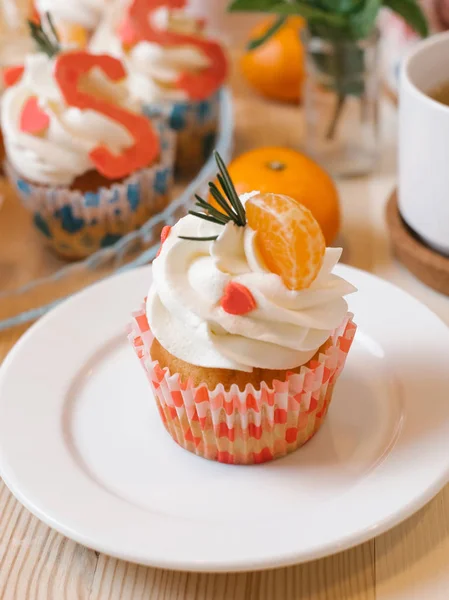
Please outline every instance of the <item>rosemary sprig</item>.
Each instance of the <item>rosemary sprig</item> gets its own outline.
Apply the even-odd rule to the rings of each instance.
[[[215,241],[218,237],[219,236],[200,237],[192,237],[182,236],[178,236],[179,238],[180,239],[192,241]]]
[[[227,217],[223,213],[213,207],[198,196],[196,196],[198,200],[196,204],[196,206],[197,206],[207,211],[209,215],[214,217],[218,220],[219,220],[225,224],[226,224],[227,220],[226,221]]]
[[[233,211],[229,203],[224,199],[222,194],[219,189],[214,182],[209,182],[209,190],[211,194],[215,200],[223,210],[229,217],[229,218],[233,220],[238,219],[238,215]]]
[[[45,15],[51,32],[54,40],[57,46],[59,46],[60,42],[59,36],[58,34],[52,18],[50,12],[46,12]]]
[[[219,171],[217,175],[217,179],[223,191],[220,190],[215,183],[209,181],[209,189],[212,196],[222,210],[222,212],[198,195],[194,195],[197,201],[196,206],[205,212],[200,212],[193,210],[189,211],[189,214],[207,221],[223,226],[232,221],[239,227],[244,227],[246,224],[246,215],[244,207],[240,200],[225,164],[218,152],[213,152]],[[197,237],[179,236],[180,239],[196,241],[215,241],[219,235],[206,237]]]
[[[235,189],[234,185],[224,162],[218,152],[214,152],[214,156],[220,171],[217,177],[225,193],[231,204],[239,216],[241,223],[236,223],[241,226],[246,226],[246,214],[243,206]]]
[[[28,19],[28,24],[31,36],[34,40],[39,50],[47,55],[51,58],[61,51],[60,41],[52,19],[50,13],[46,12],[45,16],[49,31],[51,35],[50,35],[45,31],[42,23],[36,23]]]
[[[189,211],[189,214],[210,222],[217,224],[224,225],[229,221],[227,220],[220,220],[215,217],[205,213],[201,213],[194,211]]]

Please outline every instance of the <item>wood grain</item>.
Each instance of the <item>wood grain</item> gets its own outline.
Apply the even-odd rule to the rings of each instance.
[[[95,553],[80,546],[58,534],[36,519],[15,500],[5,486],[1,483],[0,503],[2,510],[0,521],[1,536],[0,541],[0,599],[17,598],[29,599],[52,598],[78,598],[82,600],[89,598],[91,584],[97,560]]]
[[[332,557],[284,569],[238,574],[197,574],[163,571],[130,564],[88,550],[66,539],[38,521],[14,499],[0,481],[0,600],[304,600],[446,600],[449,595],[449,492],[447,488],[423,510],[403,524],[373,541]],[[388,135],[378,172],[371,178],[339,183],[343,206],[344,224],[341,238],[345,262],[381,275],[418,297],[449,323],[449,300],[424,287],[392,260],[384,220],[385,202],[395,183],[395,113],[391,106],[384,105],[383,124]],[[279,107],[252,95],[235,74],[237,131],[236,153],[261,144],[298,145],[302,129],[300,112],[293,106]],[[25,329],[0,332],[0,362]],[[26,263],[17,278],[26,276]]]
[[[394,191],[388,202],[386,211],[387,223],[390,233],[393,251],[402,264],[407,268],[419,279],[428,286],[445,295],[449,295],[449,257],[441,255],[422,242],[410,229],[402,219],[399,211],[397,191]]]

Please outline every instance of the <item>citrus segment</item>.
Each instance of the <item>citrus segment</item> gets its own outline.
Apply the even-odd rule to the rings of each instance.
[[[318,274],[322,265],[325,249],[325,241],[321,229],[310,211],[290,197],[277,194],[260,194],[249,199],[245,206],[248,224],[256,233],[256,241],[257,247],[268,269],[280,276],[286,287],[292,290],[299,290],[309,287]]]

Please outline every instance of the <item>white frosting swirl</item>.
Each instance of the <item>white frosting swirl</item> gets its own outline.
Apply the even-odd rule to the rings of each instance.
[[[41,16],[46,13],[50,13],[56,25],[63,23],[79,24],[89,30],[94,30],[99,23],[107,7],[108,0],[36,0],[36,9]]]
[[[127,66],[130,73],[129,82],[131,93],[137,100],[145,102],[158,101],[166,99],[177,101],[186,99],[186,93],[175,86],[180,75],[185,72],[196,72],[206,68],[210,65],[210,61],[203,51],[192,45],[164,46],[143,40],[129,50],[125,50],[115,32],[122,14],[113,16],[99,27],[90,44],[91,50],[95,52],[107,52],[123,60]],[[171,32],[187,34],[201,34],[197,20],[182,10],[169,10],[162,6],[153,15],[153,23],[159,29],[167,30]]]
[[[122,125],[100,113],[93,110],[83,110],[67,106],[53,75],[54,62],[42,53],[26,57],[25,72],[20,82],[6,90],[2,98],[1,122],[7,155],[14,168],[25,177],[33,182],[51,185],[70,185],[75,178],[95,167],[88,155],[95,146],[104,145],[116,154],[133,143],[131,135]],[[126,80],[115,83],[108,80],[101,70],[94,68],[83,78],[83,90],[98,94],[116,104],[132,110]],[[40,107],[49,115],[50,121],[49,126],[43,134],[35,135],[20,131],[20,118],[25,104],[31,96],[37,96]]]
[[[356,291],[353,286],[331,272],[341,255],[341,249],[327,249],[319,275],[308,289],[293,291],[286,288],[279,276],[268,271],[259,256],[255,244],[255,233],[250,227],[240,228],[230,222],[224,227],[187,215],[172,228],[159,256],[153,263],[153,283],[147,299],[147,318],[154,336],[168,352],[180,359],[202,367],[234,369],[249,372],[256,368],[289,370],[307,362],[340,324],[347,312],[347,304],[343,296]],[[256,309],[242,316],[227,314],[219,304],[226,286],[231,281],[244,285],[252,294],[256,303]],[[207,237],[219,234],[219,238],[214,242],[182,240],[179,236]]]

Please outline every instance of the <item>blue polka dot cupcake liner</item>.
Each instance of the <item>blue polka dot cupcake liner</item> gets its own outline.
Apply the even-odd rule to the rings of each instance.
[[[102,248],[112,245],[126,234],[139,228],[155,214],[162,211],[170,201],[174,178],[175,135],[167,128],[161,139],[161,151],[159,161],[152,166],[137,171],[119,183],[114,183],[109,187],[101,187],[95,191],[84,192],[64,187],[51,187],[32,183],[21,176],[7,160],[6,165],[7,176],[17,191],[23,204],[31,214],[36,228],[45,239],[48,245],[60,255],[71,260],[81,259]],[[160,233],[155,231],[155,239]]]
[[[177,136],[177,144],[175,164],[176,172],[181,175],[192,175],[200,169],[213,151],[218,127],[220,100],[220,90],[204,101],[187,101],[144,104],[142,108],[144,114],[152,120],[156,117],[164,119]]]

